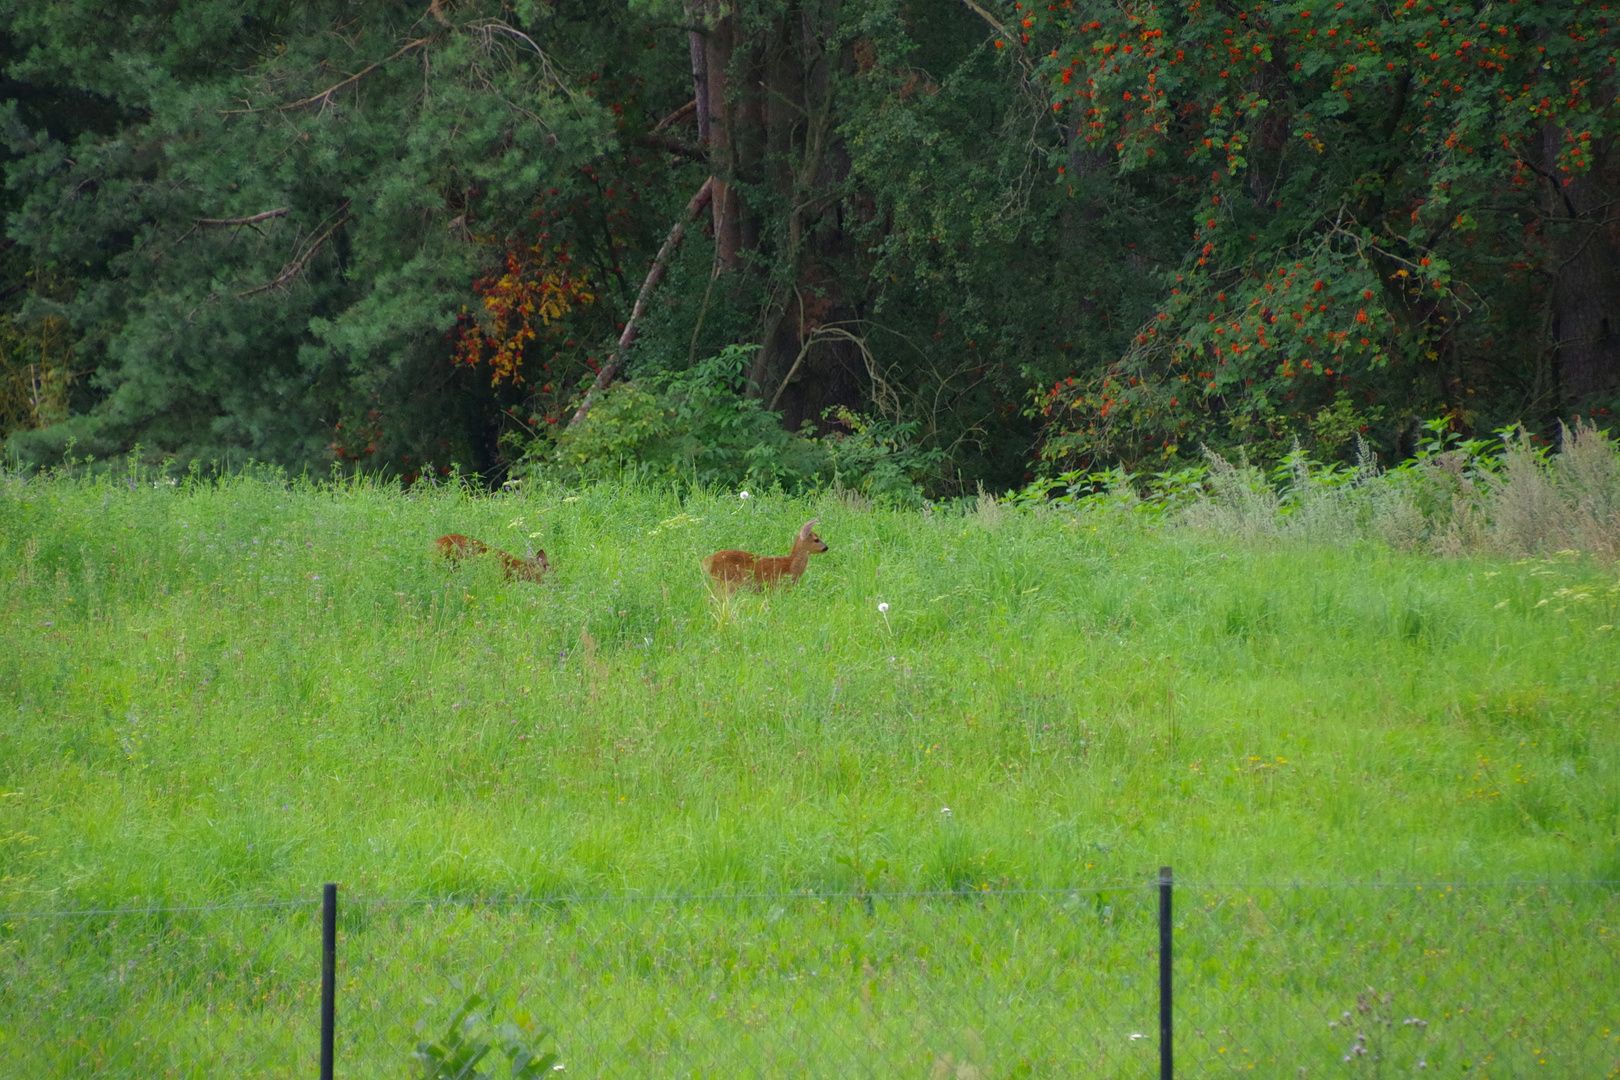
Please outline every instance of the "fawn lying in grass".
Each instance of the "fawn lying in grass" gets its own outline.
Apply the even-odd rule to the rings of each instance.
[[[702,565],[715,584],[727,592],[745,584],[760,589],[774,587],[787,579],[787,584],[795,584],[806,570],[809,554],[829,551],[828,545],[812,530],[818,519],[812,519],[799,530],[789,555],[777,557],[758,557],[751,553],[739,550],[723,550],[704,559]]]
[[[498,549],[491,548],[482,542],[459,534],[448,534],[438,538],[435,542],[436,553],[456,564],[462,559],[487,554],[498,558],[503,565],[504,577],[508,580],[515,578],[538,583],[551,567],[543,550],[538,550],[533,558],[518,558]]]

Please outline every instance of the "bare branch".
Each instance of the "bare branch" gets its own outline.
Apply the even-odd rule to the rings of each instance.
[[[554,65],[550,56],[544,52],[530,36],[498,19],[488,19],[465,24],[466,29],[481,31],[486,35],[486,42],[492,33],[498,32],[528,45],[540,61],[542,75],[558,90],[572,98],[577,98],[577,92],[570,86],[570,82]]]
[[[424,37],[408,43],[393,54],[381,61],[370,65],[346,79],[311,97],[276,107],[278,111],[290,111],[316,104],[324,105],[339,91],[356,83],[366,75],[428,43],[432,38]]]
[[[353,75],[317,94],[307,98],[277,106],[273,111],[286,112],[317,104],[322,105],[328,103],[333,95],[387,64],[417,49],[431,41],[431,37],[423,37],[410,42],[388,57],[381,61],[369,65]],[[237,110],[220,110],[219,115],[241,115],[272,110],[249,108]]]
[[[974,0],[960,0],[964,5],[979,16],[1003,39],[1011,58],[1022,71],[1021,88],[1028,99],[1038,103],[1034,113],[1046,122],[1057,122],[1047,103],[1045,88],[1041,87],[1036,79],[1036,66],[1027,49],[1026,35],[1019,28],[1010,29]]]
[[[805,339],[797,356],[772,399],[768,411],[775,411],[785,391],[812,348],[819,341],[834,339],[844,340],[852,343],[858,348],[866,362],[870,373],[875,372],[875,361],[865,339],[835,325],[825,325],[815,328]]]
[[[336,230],[352,218],[353,214],[345,214],[325,232],[315,239],[301,255],[286,265],[276,279],[264,285],[239,293],[239,298],[246,298],[278,287],[290,281],[301,273],[307,266],[312,258]]]
[[[246,217],[222,219],[199,218],[194,220],[197,226],[227,226],[232,227],[249,225],[271,219],[282,217],[289,213],[289,207],[283,207]]]
[[[500,20],[489,20],[479,26],[499,31],[528,44],[535,53],[543,59],[550,60],[544,52],[530,36]]]

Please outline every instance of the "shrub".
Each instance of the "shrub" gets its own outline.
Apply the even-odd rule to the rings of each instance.
[[[921,502],[916,480],[944,456],[940,451],[923,449],[912,443],[918,425],[873,419],[841,408],[828,413],[843,428],[821,438],[784,431],[779,416],[743,393],[743,370],[754,346],[734,345],[684,371],[661,374],[640,382],[620,382],[601,395],[584,421],[550,440],[536,438],[521,446],[514,476],[542,475],[568,483],[634,476],[654,477],[703,485],[768,488],[778,485],[791,492],[830,486],[897,503]]]

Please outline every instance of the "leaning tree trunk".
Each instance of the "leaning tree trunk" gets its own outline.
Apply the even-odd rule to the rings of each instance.
[[[682,241],[687,224],[694,220],[712,201],[715,184],[712,178],[703,184],[687,205],[681,218],[675,223],[654,260],[644,281],[630,316],[625,325],[615,349],[607,363],[602,367],[568,425],[570,429],[586,418],[597,397],[610,385],[638,334],[641,322],[645,317],[651,297],[661,282],[671,257]]]

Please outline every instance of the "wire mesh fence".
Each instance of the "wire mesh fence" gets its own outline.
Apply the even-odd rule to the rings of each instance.
[[[1177,1054],[1190,1076],[1235,1071],[1309,1077],[1434,1075],[1611,1077],[1620,1072],[1620,883],[1511,883],[1486,885],[1436,882],[1367,886],[1178,885],[1177,894]]]
[[[336,911],[334,1073],[343,1078],[434,1076],[418,1048],[439,1045],[475,994],[492,1051],[478,1067],[502,1061],[502,1031],[529,1045],[543,1040],[570,1076],[908,1076],[937,1080],[1023,1076],[1142,1077],[1161,1074],[1159,889],[1153,885],[1008,892],[521,899],[483,902],[344,898]],[[1610,1076],[1620,1073],[1619,883],[1246,886],[1177,883],[1172,916],[1175,1074],[1256,1073],[1263,1076]],[[0,916],[0,1075],[34,1077],[319,1076],[322,906],[312,901],[273,906]]]

